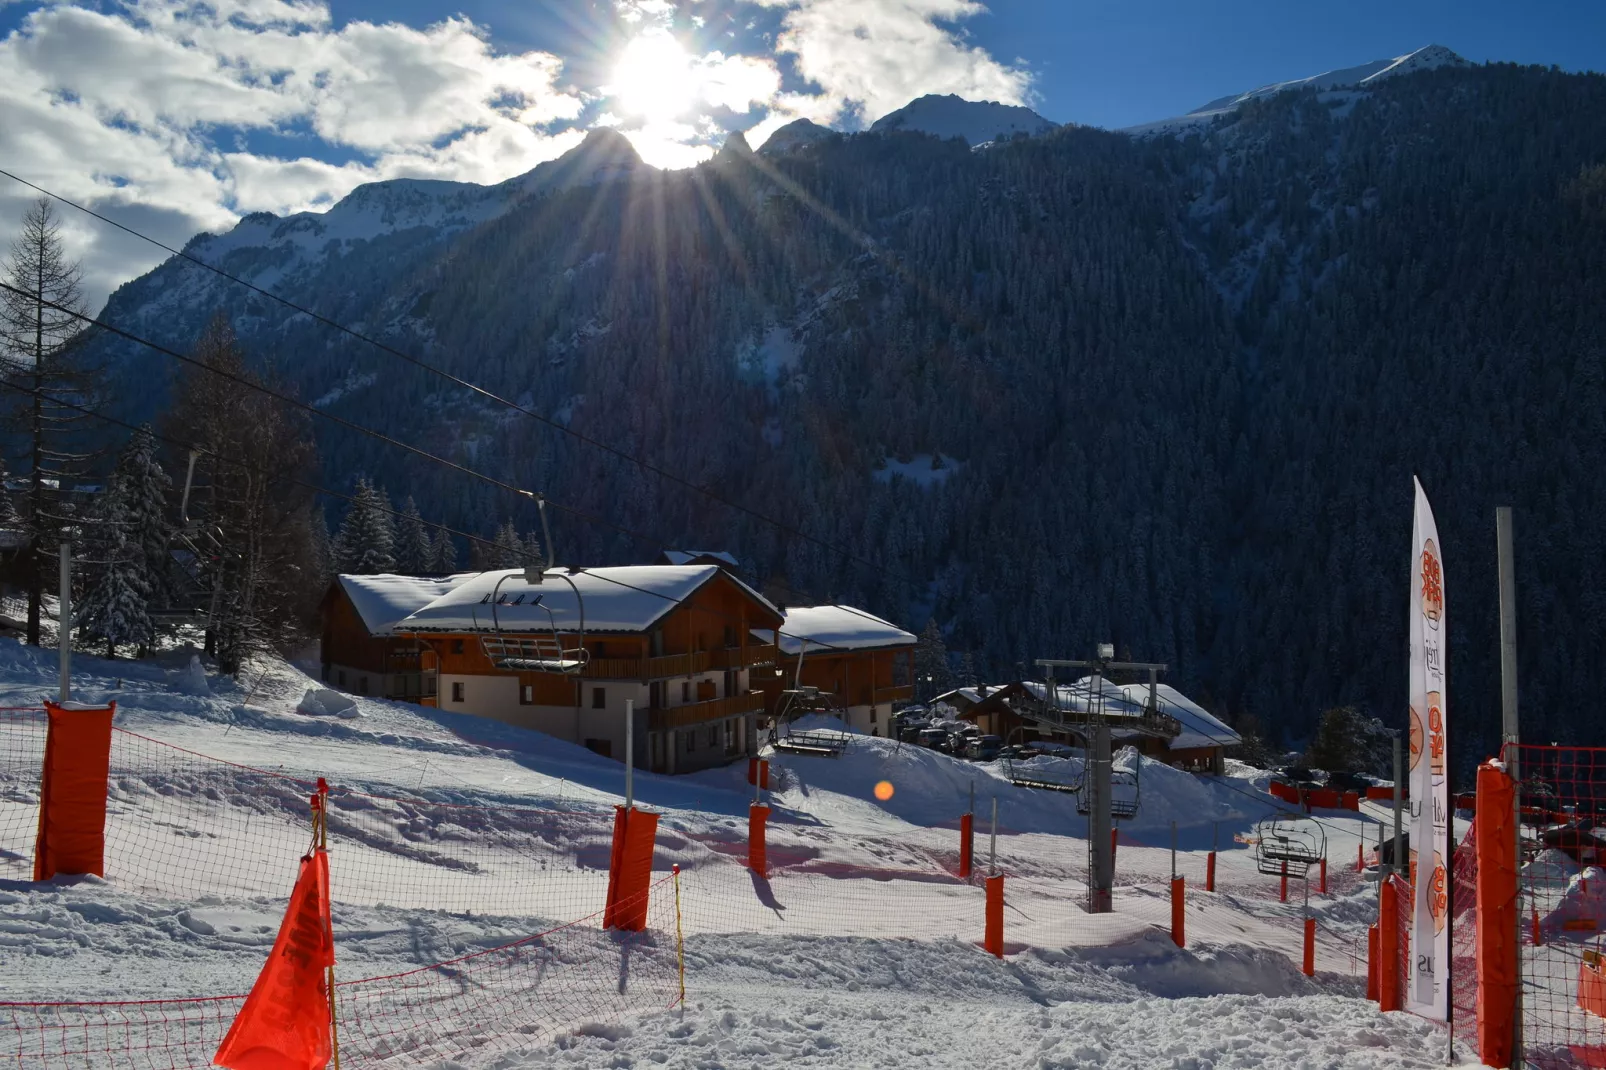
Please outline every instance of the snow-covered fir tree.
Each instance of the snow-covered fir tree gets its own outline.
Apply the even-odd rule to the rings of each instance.
[[[344,574],[375,574],[395,571],[396,533],[387,495],[365,479],[359,479],[355,495],[334,541],[334,557],[337,570]]]
[[[444,528],[438,528],[432,545],[430,558],[431,566],[430,571],[436,574],[443,575],[452,573],[457,568],[457,553],[455,544],[449,532]]]
[[[954,676],[941,630],[933,618],[919,635],[914,661],[917,697],[926,700],[954,688]]]
[[[487,568],[519,568],[528,565],[538,565],[542,563],[540,543],[533,533],[521,536],[513,522],[508,520],[498,527],[493,538],[494,546],[482,548]]]
[[[320,588],[326,586],[335,576],[334,551],[325,516],[321,507],[312,510],[308,520],[309,538],[308,555],[310,566],[315,572]]]
[[[84,636],[106,640],[108,658],[114,657],[118,644],[137,643],[142,648],[154,638],[155,629],[149,611],[152,604],[165,599],[171,530],[166,514],[167,496],[172,483],[155,458],[155,441],[148,427],[140,429],[124,449],[97,508],[87,545],[92,581],[79,607],[78,622]]]
[[[432,545],[428,530],[422,519],[414,499],[410,494],[404,501],[396,528],[395,571],[409,575],[423,575],[432,572]]]

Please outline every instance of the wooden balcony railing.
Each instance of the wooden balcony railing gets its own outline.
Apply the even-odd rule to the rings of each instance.
[[[874,703],[879,704],[893,702],[911,701],[913,697],[913,685],[901,685],[874,689]]]
[[[648,711],[648,729],[653,732],[682,728],[732,716],[761,712],[764,708],[764,697],[762,693],[749,693],[666,708],[655,708]]]
[[[774,664],[778,653],[775,644],[751,644],[744,648],[736,647],[716,649],[708,652],[711,657],[710,667],[717,669],[736,669]]]
[[[592,658],[581,673],[585,678],[607,680],[647,680],[689,676],[710,669],[710,656],[707,651],[645,658]]]

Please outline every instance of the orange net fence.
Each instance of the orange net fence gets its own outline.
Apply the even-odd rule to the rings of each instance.
[[[1606,748],[1523,746],[1506,750],[1507,762],[1517,761],[1520,815],[1518,904],[1520,924],[1521,1032],[1524,1054],[1530,1065],[1542,1068],[1606,1067],[1606,971],[1602,965],[1606,935]]]

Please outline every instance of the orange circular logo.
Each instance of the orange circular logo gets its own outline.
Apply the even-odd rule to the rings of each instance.
[[[1421,611],[1424,617],[1435,622],[1440,621],[1444,608],[1444,599],[1442,581],[1442,569],[1434,540],[1429,539],[1425,542],[1421,555],[1421,586],[1420,593]]]

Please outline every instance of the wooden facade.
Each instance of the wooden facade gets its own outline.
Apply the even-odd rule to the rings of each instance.
[[[433,704],[435,676],[427,668],[423,647],[415,639],[371,632],[340,582],[336,579],[326,593],[320,607],[322,624],[320,654],[323,681],[331,686],[357,694]]]
[[[866,734],[881,736],[896,735],[891,728],[893,704],[909,702],[913,697],[912,672],[913,644],[863,649],[810,651],[803,656],[800,673],[797,658],[781,656],[776,665],[776,670],[766,674],[758,686],[764,691],[766,715],[773,717],[779,714],[783,691],[796,683],[817,688],[834,696],[846,710],[850,727]]]

